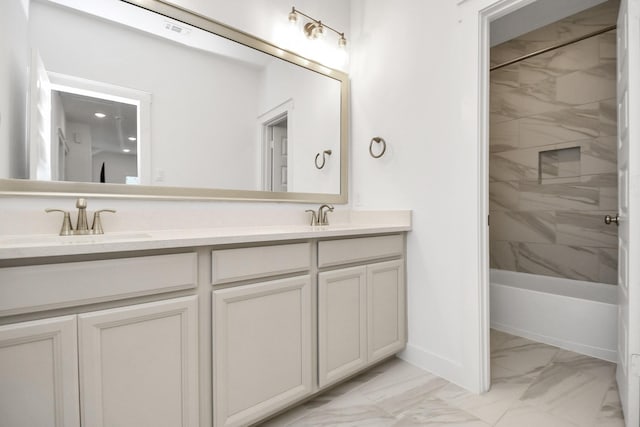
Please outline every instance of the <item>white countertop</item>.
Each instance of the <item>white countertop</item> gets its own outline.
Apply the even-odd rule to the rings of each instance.
[[[372,221],[355,222],[324,226],[283,225],[271,226],[236,226],[195,229],[166,230],[131,232],[114,232],[101,235],[67,236],[47,235],[0,235],[0,259],[13,259],[133,251],[173,248],[181,248],[243,243],[322,238],[411,231],[410,213],[390,220],[386,218],[377,223]]]

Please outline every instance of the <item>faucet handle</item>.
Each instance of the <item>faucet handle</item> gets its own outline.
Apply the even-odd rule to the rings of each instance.
[[[116,213],[116,210],[110,209],[104,209],[96,211],[94,213],[93,221],[91,229],[91,234],[104,234],[104,231],[102,226],[100,214],[104,212]]]
[[[305,212],[310,212],[311,214],[311,221],[310,225],[313,226],[319,225],[318,224],[318,218],[315,211],[313,210],[305,210]]]
[[[87,202],[85,198],[78,198],[76,201],[76,208],[81,209],[85,209],[87,206]]]
[[[70,212],[59,209],[45,209],[46,214],[47,213],[56,212],[62,212],[63,214],[63,221],[61,229],[59,235],[65,236],[67,235],[71,235],[73,230],[70,219]]]

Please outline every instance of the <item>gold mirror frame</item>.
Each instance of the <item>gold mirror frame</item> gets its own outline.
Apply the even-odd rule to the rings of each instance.
[[[38,181],[26,179],[0,179],[0,195],[50,196],[83,196],[117,198],[186,199],[289,202],[308,203],[347,203],[348,199],[348,100],[349,88],[348,75],[344,72],[326,67],[321,64],[280,48],[271,43],[203,16],[166,3],[160,0],[120,0],[185,23],[236,42],[334,79],[341,81],[340,103],[340,194],[283,192],[177,187],[112,184],[53,181]]]

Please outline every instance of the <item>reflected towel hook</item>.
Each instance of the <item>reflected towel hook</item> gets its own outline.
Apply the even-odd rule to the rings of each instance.
[[[379,158],[383,156],[386,150],[386,142],[383,138],[379,137],[373,137],[370,143],[369,149],[370,155],[374,158]],[[374,142],[378,144],[382,143],[382,150],[379,154],[375,155],[372,148],[374,143]]]
[[[332,153],[332,150],[324,150],[322,153],[322,163],[320,166],[318,163],[318,159],[321,153],[318,153],[315,158],[315,165],[317,169],[322,169],[325,165],[325,160],[326,162],[325,155],[329,155],[329,157]]]

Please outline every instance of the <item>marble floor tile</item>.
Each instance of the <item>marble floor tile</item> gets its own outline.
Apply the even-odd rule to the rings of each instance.
[[[476,395],[399,359],[391,359],[352,379],[262,424],[269,427],[320,426],[379,426],[410,427],[414,426],[509,427],[624,427],[623,417],[615,381],[615,365],[610,363],[501,332],[491,330],[492,387],[486,394]]]
[[[625,427],[622,409],[616,384],[613,379],[603,401],[595,421],[590,427]]]
[[[383,427],[396,425],[397,421],[396,417],[388,414],[378,407],[370,404],[368,405],[361,405],[342,407],[324,409],[320,408],[294,421],[288,425],[295,426],[313,426],[318,427],[325,426],[329,427],[338,426],[378,426]]]
[[[598,414],[604,396],[610,385],[610,378],[605,379],[594,376],[584,371],[572,368],[569,364],[558,364],[552,363],[543,370],[519,400],[525,405],[539,408],[548,413],[570,421],[580,426],[588,425]]]
[[[430,398],[424,400],[408,409],[407,409],[397,416],[399,420],[395,426],[400,427],[420,426],[441,427],[489,427],[491,424],[484,422],[473,415],[450,405],[438,398]]]
[[[491,351],[491,356],[494,369],[498,367],[505,368],[520,375],[529,375],[536,374],[543,370],[556,354],[559,349],[542,343],[538,343],[527,339],[518,337],[507,341],[499,348]]]
[[[495,425],[495,427],[580,427],[584,427],[562,418],[548,413],[538,408],[525,405],[521,405],[510,408],[500,420]]]
[[[527,389],[534,380],[534,378],[520,375],[514,372],[499,366],[495,366],[492,370],[492,380],[491,389],[486,393],[479,395],[469,392],[453,384],[449,384],[436,393],[436,396],[450,405],[463,410],[475,416],[493,426],[504,414],[509,408]]]

